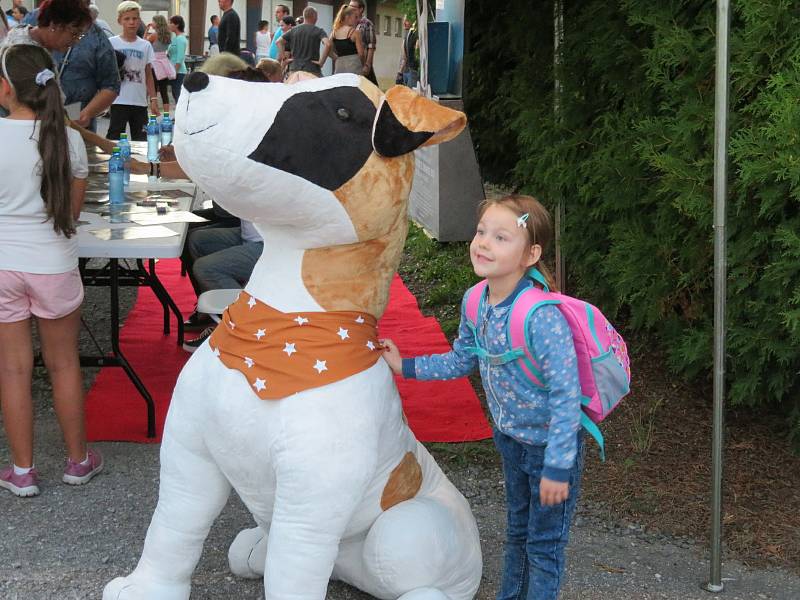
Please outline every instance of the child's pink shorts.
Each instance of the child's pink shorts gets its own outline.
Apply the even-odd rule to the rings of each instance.
[[[79,270],[76,268],[69,272],[57,274],[34,274],[14,271],[0,270],[0,323],[9,323],[21,321],[29,318],[33,315],[46,319],[57,319],[67,316],[77,309],[82,303],[84,292]]]

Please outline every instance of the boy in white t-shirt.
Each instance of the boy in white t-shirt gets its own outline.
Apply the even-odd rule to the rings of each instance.
[[[131,140],[146,141],[144,129],[148,119],[148,105],[155,115],[158,109],[151,63],[154,59],[154,52],[151,43],[137,36],[137,30],[140,24],[140,6],[136,1],[127,0],[120,3],[117,8],[118,22],[122,28],[122,34],[109,40],[115,50],[124,53],[126,57],[121,75],[121,84],[120,93],[110,108],[110,124],[106,138],[117,140],[129,124]]]

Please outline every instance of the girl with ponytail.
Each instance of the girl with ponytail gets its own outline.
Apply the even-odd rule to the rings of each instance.
[[[512,348],[509,338],[511,307],[518,296],[542,276],[552,291],[555,285],[541,258],[553,235],[549,214],[537,200],[529,196],[513,195],[485,201],[480,207],[478,228],[469,248],[475,274],[486,279],[485,294],[479,304],[474,327],[465,314],[466,302],[473,290],[465,293],[459,334],[450,353],[403,359],[393,341],[384,339],[385,359],[394,373],[416,379],[450,379],[465,376],[478,367],[494,424],[494,441],[502,459],[506,492],[508,525],[502,579],[497,598],[552,599],[557,598],[564,571],[564,553],[579,492],[583,464],[582,437],[580,432],[581,396],[577,359],[571,329],[557,306],[545,305],[534,311],[524,324],[527,341],[547,387],[536,386],[517,364],[519,349]]]
[[[0,302],[0,402],[13,464],[0,471],[0,486],[21,497],[39,494],[39,479],[33,463],[33,415],[31,393],[32,357],[31,320],[36,317],[44,361],[52,382],[54,406],[64,438],[67,456],[63,482],[75,485],[86,483],[102,469],[102,457],[86,447],[82,385],[78,351],[78,335],[83,289],[79,272],[75,226],[83,200],[88,172],[86,151],[79,133],[66,127],[64,108],[51,57],[43,47],[21,44],[0,48],[0,104],[10,115],[0,121]]]

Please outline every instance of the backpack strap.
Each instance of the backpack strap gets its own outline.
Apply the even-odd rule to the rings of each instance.
[[[581,410],[580,423],[583,428],[592,436],[598,445],[601,462],[605,462],[604,439],[602,434],[597,424],[590,419],[584,410]],[[583,399],[583,404],[588,404],[588,400],[585,396]]]
[[[539,307],[549,304],[558,304],[559,301],[551,298],[549,293],[534,286],[531,286],[519,294],[512,306],[508,323],[507,335],[512,348],[521,349],[522,353],[518,364],[520,368],[533,384],[540,388],[547,388],[540,366],[534,357],[527,337],[528,321]]]
[[[480,304],[484,296],[488,281],[484,279],[473,286],[467,291],[465,306],[465,313],[468,320],[474,329],[477,325],[477,321]]]
[[[486,293],[486,289],[488,284],[487,280],[483,280],[467,291],[465,305],[465,313],[467,324],[472,331],[475,341],[475,346],[467,347],[464,349],[480,359],[488,361],[491,365],[498,365],[517,360],[523,356],[523,350],[519,348],[510,350],[500,355],[492,355],[478,343],[477,326],[478,315]]]

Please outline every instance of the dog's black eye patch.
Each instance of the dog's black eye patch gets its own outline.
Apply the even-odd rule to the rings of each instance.
[[[298,176],[328,190],[336,190],[349,180],[361,169],[373,150],[371,137],[376,108],[360,89],[348,86],[313,92],[298,93],[287,100],[278,112],[272,125],[258,146],[247,158]]]

